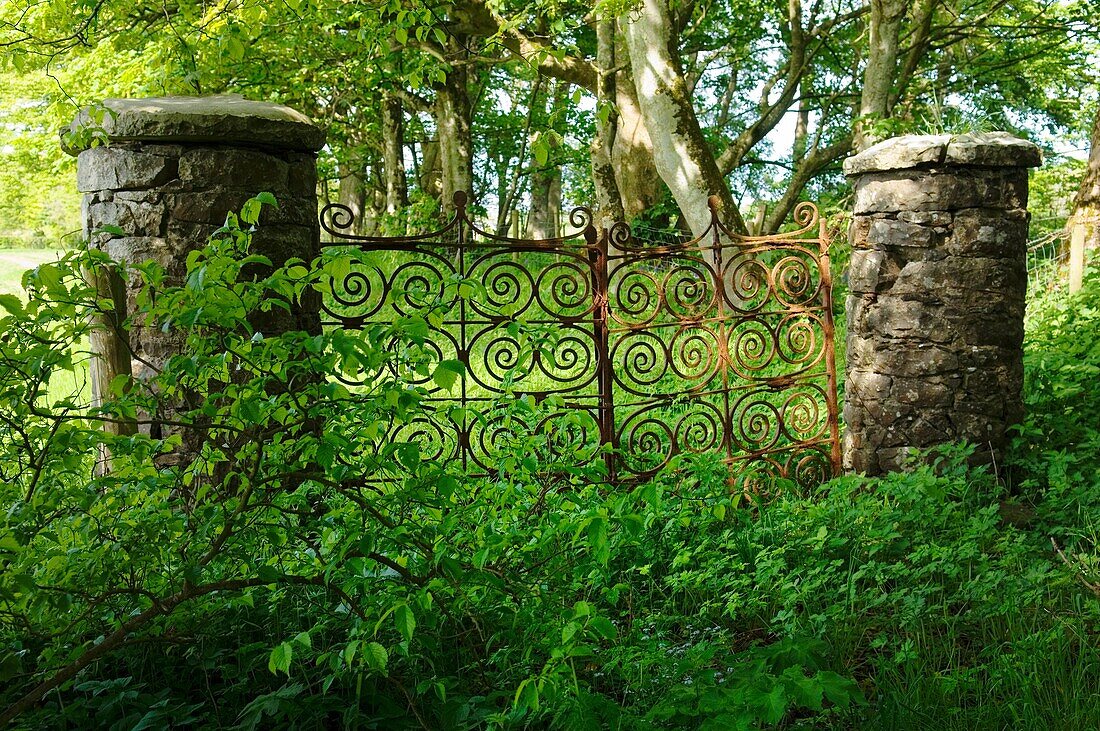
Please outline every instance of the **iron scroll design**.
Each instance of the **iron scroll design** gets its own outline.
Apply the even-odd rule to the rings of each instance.
[[[465,192],[454,195],[454,217],[438,231],[398,237],[356,235],[353,212],[337,203],[326,206],[320,215],[327,247],[350,247],[356,254],[354,266],[332,283],[322,308],[326,326],[350,328],[412,316],[431,300],[444,314],[432,321],[424,346],[439,360],[460,360],[465,373],[450,391],[429,388],[426,415],[392,429],[391,441],[419,441],[422,454],[457,461],[471,474],[496,474],[501,468],[495,457],[509,441],[540,435],[547,464],[602,460],[612,481],[626,483],[651,477],[685,454],[717,454],[729,466],[732,489],[767,493],[779,477],[809,486],[840,472],[840,454],[829,245],[825,224],[813,203],[801,203],[794,211],[795,230],[769,236],[742,236],[723,226],[713,197],[710,224],[704,234],[683,243],[651,245],[623,223],[597,230],[591,210],[577,207],[568,218],[575,232],[558,238],[531,240],[499,236],[478,227],[468,212]],[[536,423],[518,423],[501,402],[522,397],[549,404]],[[547,332],[540,348],[528,348],[517,324],[527,332]]]

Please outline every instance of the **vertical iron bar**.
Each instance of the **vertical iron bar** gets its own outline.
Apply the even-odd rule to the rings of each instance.
[[[459,426],[458,443],[464,473],[468,473],[473,447],[470,441],[471,422],[468,409],[467,379],[471,368],[467,338],[467,309],[465,299],[459,295],[459,351],[456,356],[464,365],[464,372],[461,378],[460,402],[462,422]],[[465,225],[468,221],[466,211],[467,194],[463,191],[455,191],[453,198],[457,218],[456,227],[457,239],[456,268],[460,278],[465,279],[466,273],[465,249],[466,241]]]
[[[842,465],[841,448],[839,432],[838,384],[835,351],[835,327],[833,317],[833,299],[831,269],[829,252],[830,242],[825,221],[822,217],[819,226],[819,239],[820,253],[818,264],[820,274],[824,308],[822,328],[825,341],[826,382],[826,402],[828,414],[828,425],[831,439],[830,460],[834,477],[841,473]]]
[[[617,486],[615,430],[613,386],[613,371],[609,353],[609,311],[610,307],[608,258],[609,254],[609,229],[602,226],[598,233],[590,223],[584,233],[593,266],[594,303],[593,312],[593,331],[596,342],[597,360],[597,386],[599,394],[599,421],[601,446],[605,450],[604,459],[610,484]]]
[[[727,318],[725,305],[726,297],[726,281],[722,269],[723,264],[722,255],[721,230],[719,223],[718,208],[721,202],[717,195],[713,195],[708,198],[711,217],[712,245],[714,249],[712,260],[715,268],[714,273],[718,311],[718,353],[722,385],[722,397],[723,403],[722,444],[725,451],[726,461],[731,470],[730,480],[732,485],[732,468],[734,453],[732,415],[730,401],[730,380],[731,356],[728,348],[729,340],[733,333],[730,327],[731,318]]]

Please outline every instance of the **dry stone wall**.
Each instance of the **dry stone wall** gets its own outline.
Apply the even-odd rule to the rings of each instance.
[[[311,261],[320,251],[317,205],[316,153],[324,143],[324,134],[303,115],[288,107],[246,100],[233,94],[212,97],[108,100],[101,131],[109,141],[106,146],[66,150],[78,157],[77,187],[83,194],[84,234],[90,245],[106,251],[113,259],[130,265],[153,259],[164,267],[170,280],[181,282],[188,252],[203,246],[211,234],[224,223],[228,211],[239,211],[245,201],[263,191],[274,194],[278,208],[264,207],[252,248],[278,265],[291,256]],[[157,328],[133,327],[129,343],[93,342],[93,348],[133,350],[129,364],[135,376],[146,377],[181,348],[176,337]],[[277,307],[253,324],[266,333],[298,329],[319,331],[318,303],[307,303],[290,314]],[[99,391],[116,374],[103,369],[124,367],[119,357],[102,357],[92,368],[93,391]],[[119,303],[126,312],[133,312],[136,278],[128,291],[119,292]],[[93,117],[86,110],[73,122],[74,129],[91,124]],[[106,226],[121,228],[122,235],[100,231]],[[103,286],[118,289],[119,281]]]
[[[187,253],[201,246],[225,220],[228,211],[237,211],[248,198],[266,190],[274,194],[279,206],[265,209],[252,245],[277,264],[294,255],[310,261],[319,251],[319,231],[317,223],[316,152],[324,143],[324,135],[301,114],[284,106],[248,101],[234,94],[217,97],[108,100],[102,128],[110,144],[82,150],[69,150],[78,157],[77,187],[83,194],[84,237],[118,261],[132,264],[155,259],[177,282],[184,272]],[[160,330],[137,329],[132,345],[140,359],[134,359],[135,374],[145,368],[141,361],[159,364],[178,347]],[[276,309],[280,321],[268,323],[268,331],[316,327],[317,311],[300,311],[290,315]],[[124,234],[95,233],[106,226],[118,227]],[[74,123],[74,128],[88,120],[86,111]],[[133,292],[127,298],[130,310],[133,306]]]
[[[1041,164],[1036,146],[1000,132],[979,135],[902,137],[883,142],[845,161],[845,174],[854,179],[855,199],[850,239],[853,248],[849,277],[844,456],[846,470],[875,475],[901,467],[912,450],[965,439],[979,445],[979,459],[995,458],[1005,442],[1007,428],[1022,419],[1022,350],[1026,276],[1028,168]]]

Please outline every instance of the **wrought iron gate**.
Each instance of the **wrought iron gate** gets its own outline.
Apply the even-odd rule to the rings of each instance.
[[[810,485],[838,472],[840,457],[828,237],[815,205],[803,203],[795,209],[795,232],[750,238],[733,234],[721,224],[712,198],[710,228],[700,237],[677,245],[653,245],[637,238],[625,223],[597,231],[588,208],[573,209],[569,220],[576,234],[542,241],[498,237],[477,227],[468,214],[464,192],[454,195],[455,216],[443,229],[422,235],[383,237],[355,235],[352,211],[335,203],[322,210],[321,226],[333,239],[324,246],[353,246],[361,255],[352,269],[332,285],[332,294],[323,307],[328,326],[356,328],[370,321],[389,322],[416,314],[428,301],[443,303],[442,317],[433,318],[426,344],[440,361],[460,360],[466,373],[450,390],[433,389],[426,400],[438,407],[389,436],[396,441],[417,440],[430,457],[459,460],[469,473],[496,473],[500,444],[534,433],[545,439],[545,459],[571,463],[604,460],[612,480],[628,481],[652,476],[682,453],[715,453],[729,465],[734,489],[759,491],[778,476]],[[539,424],[522,424],[502,403],[520,397],[544,406]]]

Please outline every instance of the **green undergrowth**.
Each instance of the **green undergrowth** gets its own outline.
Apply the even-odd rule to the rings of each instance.
[[[4,298],[0,345],[0,451],[0,718],[18,729],[270,728],[453,729],[1094,729],[1100,726],[1100,606],[1097,549],[1100,503],[1096,373],[1100,362],[1100,288],[1094,271],[1080,295],[1053,294],[1033,304],[1028,325],[1027,396],[1030,413],[1004,465],[968,468],[969,447],[946,447],[909,471],[877,479],[845,476],[805,493],[788,485],[765,504],[733,499],[720,459],[704,455],[651,482],[618,491],[599,484],[599,470],[548,468],[536,456],[547,435],[514,428],[498,474],[474,481],[421,453],[416,443],[387,440],[392,425],[414,423],[431,388],[446,388],[460,376],[428,353],[418,314],[351,332],[265,336],[250,325],[254,311],[293,301],[332,274],[294,261],[281,268],[246,254],[249,231],[266,199],[255,201],[189,260],[185,284],[169,287],[155,264],[127,273],[140,291],[141,321],[176,333],[187,347],[148,383],[116,382],[106,404],[93,408],[45,389],[49,373],[74,371],[68,348],[86,336],[96,297],[78,277],[83,265],[109,266],[99,255],[77,254],[29,277],[30,301]],[[516,425],[539,423],[538,404],[517,398],[504,416]],[[145,423],[139,433],[107,434],[103,420]],[[371,387],[351,391],[323,375],[348,372]],[[112,471],[94,468],[108,454]]]

